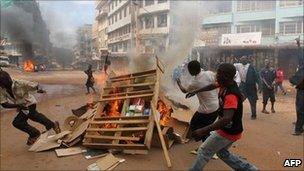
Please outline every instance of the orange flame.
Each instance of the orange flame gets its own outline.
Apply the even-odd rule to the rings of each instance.
[[[119,110],[120,104],[121,106],[121,101],[117,100],[110,102],[109,106],[110,105],[109,111],[107,111],[107,116],[110,117],[116,117],[121,115]],[[106,128],[116,128],[117,126],[117,124],[106,123],[103,127]]]
[[[161,116],[160,117],[160,124],[163,126],[168,126],[171,116],[172,110],[172,108],[167,107],[167,106],[163,101],[159,100],[157,104],[157,109],[159,112]]]
[[[34,70],[34,65],[32,61],[31,60],[27,60],[25,61],[24,62],[23,69],[28,72],[33,72]]]

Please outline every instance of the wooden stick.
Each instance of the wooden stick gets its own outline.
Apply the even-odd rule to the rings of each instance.
[[[125,95],[131,95],[138,94],[153,93],[153,90],[149,89],[147,90],[142,90],[138,91],[126,92],[116,93],[104,95],[102,96],[103,98],[112,97],[117,97]]]
[[[124,140],[129,141],[127,140],[132,141],[138,141],[141,139],[138,137],[132,137],[116,136],[106,136],[100,135],[102,136],[96,135],[85,135],[85,138],[89,138],[100,139],[117,140]]]
[[[105,121],[91,121],[90,124],[104,124],[108,123],[119,124],[138,124],[149,123],[149,120],[107,120]]]
[[[106,121],[111,120],[116,120],[123,119],[127,120],[131,119],[129,120],[134,119],[149,119],[149,116],[115,116],[111,117],[95,117],[94,120],[108,120]]]
[[[89,128],[85,131],[95,132],[95,131],[110,132],[125,131],[143,131],[147,130],[147,127],[125,127],[121,128]]]
[[[114,149],[112,148],[119,149],[141,149],[145,150],[147,149],[145,145],[143,144],[114,144],[98,143],[92,143],[84,142],[83,144],[84,146],[98,148],[103,149],[107,148],[105,149]]]
[[[161,143],[165,158],[167,162],[167,166],[170,168],[172,166],[169,155],[167,147],[164,140],[164,137],[163,137],[161,129],[156,115],[156,111],[155,107],[152,103],[151,101],[152,116],[153,115],[156,127],[157,127],[157,130]]]
[[[142,75],[150,73],[154,73],[157,71],[154,69],[152,70],[145,71],[141,72],[138,72],[130,74],[122,75],[109,78],[111,79],[115,79],[127,77],[135,76]]]
[[[113,79],[109,80],[113,83],[115,82],[126,81],[131,80],[139,78],[150,77],[155,77],[155,73],[151,74],[150,74],[135,76],[127,77],[125,78]]]
[[[144,94],[140,95],[126,96],[119,97],[109,98],[105,98],[99,101],[100,102],[110,101],[117,100],[129,99],[141,97],[151,97],[155,94],[152,93],[150,94]]]
[[[154,82],[151,82],[147,83],[141,83],[135,84],[123,85],[119,86],[105,87],[103,88],[104,90],[109,89],[124,88],[136,87],[151,86],[155,84]]]

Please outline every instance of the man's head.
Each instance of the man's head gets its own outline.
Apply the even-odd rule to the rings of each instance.
[[[233,83],[235,74],[236,74],[236,67],[235,69],[234,65],[227,63],[223,63],[219,65],[217,72],[217,81],[221,87],[225,87]]]
[[[3,88],[7,89],[11,88],[12,84],[13,83],[11,78],[9,74],[6,72],[2,70],[0,70],[0,87]]]
[[[269,59],[265,59],[264,63],[266,68],[269,68],[270,66],[270,60]]]
[[[92,65],[90,63],[88,66],[89,69],[92,69]]]
[[[195,61],[190,61],[188,64],[188,70],[191,75],[194,76],[198,75],[200,73],[201,69],[200,63],[198,61],[194,60]]]
[[[248,62],[248,57],[247,56],[243,56],[240,58],[240,62],[244,65],[246,65]]]

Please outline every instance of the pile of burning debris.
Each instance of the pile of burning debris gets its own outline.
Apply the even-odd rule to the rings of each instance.
[[[103,89],[101,97],[98,101],[83,106],[76,110],[72,110],[73,115],[65,119],[65,131],[60,134],[51,136],[44,135],[32,146],[30,150],[35,151],[42,151],[61,146],[70,147],[82,142],[82,145],[90,149],[98,149],[124,152],[130,154],[147,154],[149,149],[153,146],[162,147],[169,167],[171,164],[167,150],[171,147],[174,142],[181,143],[186,142],[186,138],[188,123],[182,123],[171,117],[173,110],[164,99],[160,99],[159,94],[159,72],[157,69],[142,72],[119,76],[109,78],[106,85]],[[184,130],[181,132],[175,133],[175,127],[179,130]]]

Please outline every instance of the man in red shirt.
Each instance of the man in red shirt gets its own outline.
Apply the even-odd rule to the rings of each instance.
[[[286,95],[286,92],[283,86],[284,77],[284,73],[282,69],[280,68],[278,68],[276,72],[276,79],[275,90],[276,94],[278,90],[278,86],[280,88],[284,95]]]
[[[205,87],[187,94],[186,97],[188,98],[199,92],[204,91],[209,91],[216,88],[220,88],[219,95],[220,108],[219,113],[219,117],[217,121],[212,124],[199,129],[193,132],[193,136],[196,140],[207,134],[212,134],[204,142],[200,147],[198,153],[197,158],[194,164],[190,170],[193,171],[201,171],[215,153],[223,161],[228,165],[235,170],[244,170],[248,171],[259,170],[255,166],[242,159],[238,156],[228,151],[229,147],[236,141],[241,138],[242,132],[243,132],[242,119],[243,110],[242,97],[241,93],[234,79],[236,71],[235,67],[231,64],[225,63],[220,65],[217,71],[217,83]]]

